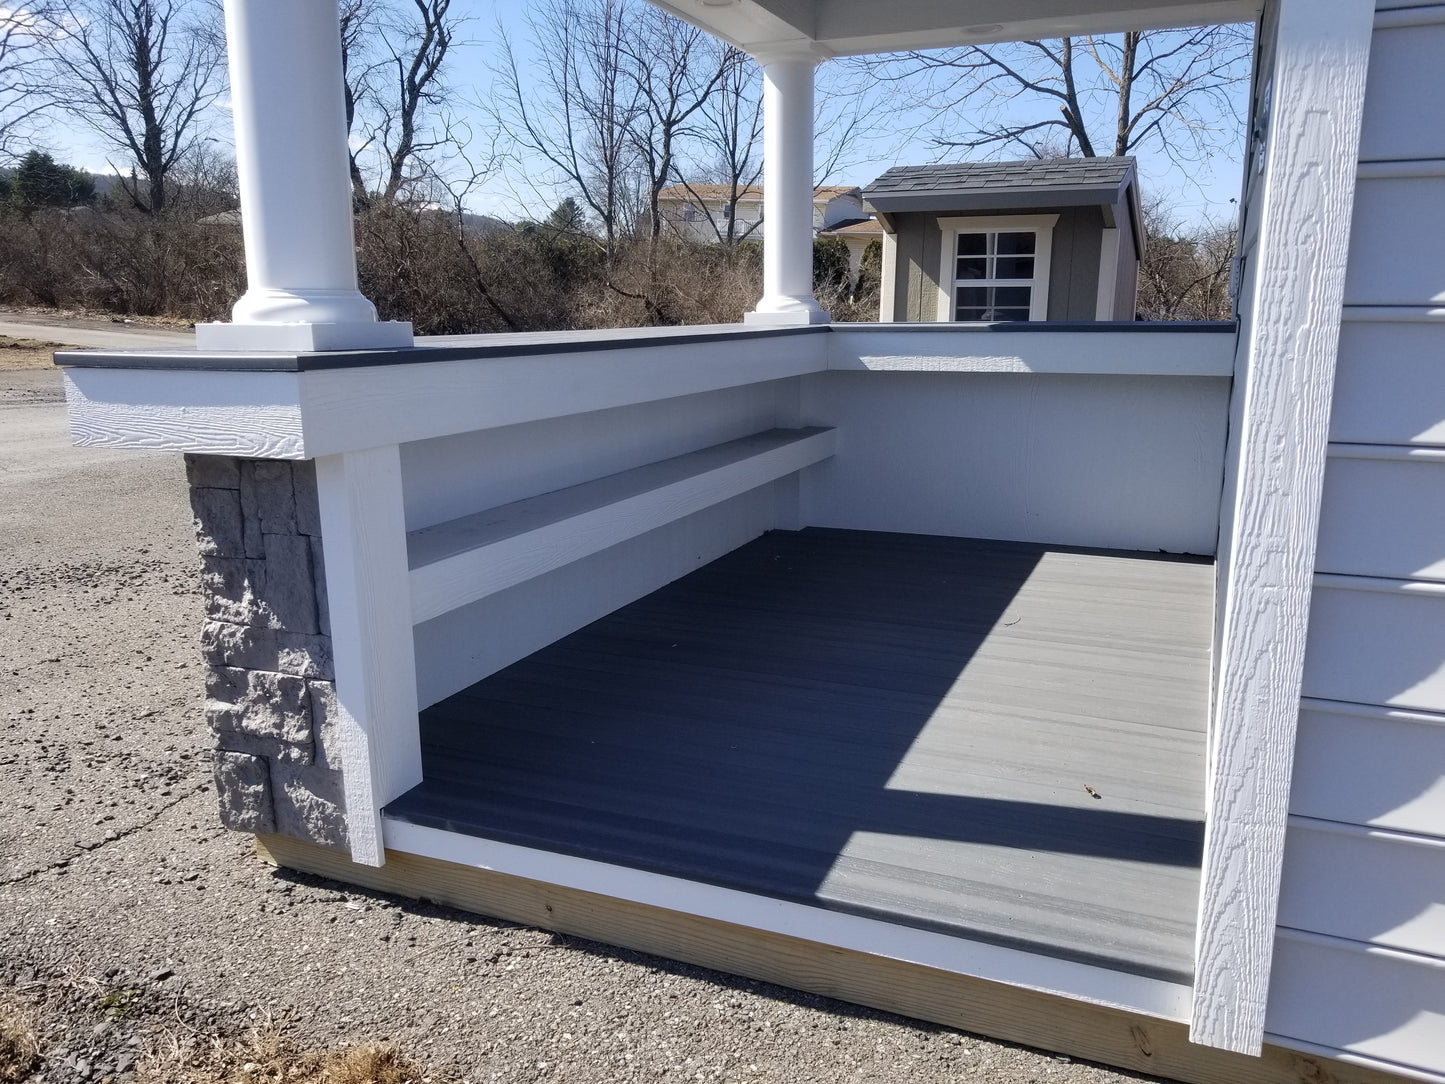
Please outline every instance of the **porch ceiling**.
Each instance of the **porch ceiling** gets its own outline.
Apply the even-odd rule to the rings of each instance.
[[[873,0],[651,0],[659,6],[754,54],[780,48],[803,48],[821,58],[912,49],[926,49],[1064,35],[1252,21],[1259,15],[1263,0],[893,0],[885,5]]]

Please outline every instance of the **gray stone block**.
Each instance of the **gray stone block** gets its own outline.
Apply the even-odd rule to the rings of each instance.
[[[269,625],[272,619],[269,610],[263,605],[265,567],[263,562],[234,558],[203,556],[201,578],[206,614],[210,618],[235,624],[250,624]]]
[[[318,762],[328,768],[339,771],[342,767],[340,716],[333,682],[312,680],[307,683],[312,709],[313,734],[316,745]]]
[[[322,534],[316,476],[316,468],[314,460],[295,461],[291,464],[295,505],[296,528],[299,533],[319,538]]]
[[[272,763],[270,767],[276,831],[292,837],[330,846],[345,846],[348,840],[341,773],[314,768],[299,769],[289,765]]]
[[[292,465],[289,461],[266,460],[248,460],[242,462],[240,490],[244,513],[248,519],[254,518],[262,534],[297,534],[295,499],[292,480]]]
[[[188,454],[184,457],[188,482],[190,486],[204,488],[238,489],[240,480],[238,460],[232,457]]]
[[[321,634],[330,637],[329,604],[325,567],[323,539],[319,536],[313,536],[310,540],[314,587],[317,610],[318,627]]]
[[[189,492],[199,553],[203,556],[236,558],[245,557],[241,508],[239,492],[233,489],[191,487]]]
[[[264,758],[271,761],[299,766],[308,766],[316,763],[316,745],[309,743],[299,744],[286,742],[270,737],[263,737],[230,731],[216,731],[215,735],[218,751],[237,752]]]
[[[219,751],[214,754],[213,767],[221,822],[228,829],[269,835],[276,830],[272,796],[270,769],[266,759],[241,752]]]
[[[309,745],[314,741],[310,700],[304,679],[287,675],[228,667],[212,667],[207,676],[207,720],[217,733],[230,732],[271,739],[293,745]]]
[[[266,550],[264,600],[270,612],[272,626],[293,632],[315,635],[320,630],[311,551],[311,540],[304,535],[264,535]]]
[[[206,661],[213,666],[269,671],[301,677],[331,680],[334,676],[330,641],[327,637],[210,620],[203,627],[202,650]]]

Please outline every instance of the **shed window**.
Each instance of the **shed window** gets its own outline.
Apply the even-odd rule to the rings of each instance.
[[[943,263],[940,276],[939,319],[951,321],[1011,321],[1044,320],[1047,315],[1047,292],[1052,228],[1058,216],[1024,216],[1008,219],[940,219],[943,234]]]

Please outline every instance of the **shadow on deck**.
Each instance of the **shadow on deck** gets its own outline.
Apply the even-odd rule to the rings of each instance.
[[[657,872],[1177,982],[1190,982],[1201,848],[1213,566],[1202,560],[935,537],[812,529],[771,533],[422,712],[424,782],[384,811],[399,820]]]

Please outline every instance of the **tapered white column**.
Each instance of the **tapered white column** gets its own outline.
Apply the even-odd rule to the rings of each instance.
[[[814,57],[799,52],[758,55],[764,78],[764,293],[754,312],[745,315],[746,323],[779,324],[824,323],[830,319],[814,299],[812,266],[813,224]]]
[[[233,310],[233,322],[198,325],[196,342],[201,349],[315,350],[405,346],[413,341],[409,323],[378,323],[374,307],[357,289],[338,13],[334,0],[225,0],[231,95],[248,289]]]

